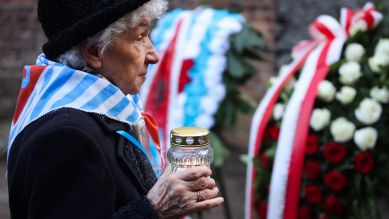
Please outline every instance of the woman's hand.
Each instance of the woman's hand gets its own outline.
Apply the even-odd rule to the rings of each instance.
[[[201,167],[183,168],[172,174],[170,167],[167,167],[159,179],[147,195],[152,205],[157,212],[160,218],[177,218],[181,216],[189,214],[196,211],[213,208],[218,206],[224,202],[223,197],[217,197],[219,189],[215,185],[215,181],[209,177],[212,172],[208,167],[202,166]]]

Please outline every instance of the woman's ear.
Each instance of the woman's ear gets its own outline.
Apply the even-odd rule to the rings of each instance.
[[[92,47],[82,46],[81,48],[81,52],[86,62],[87,66],[91,68],[96,71],[101,68],[102,64],[102,60],[98,49],[96,47]]]

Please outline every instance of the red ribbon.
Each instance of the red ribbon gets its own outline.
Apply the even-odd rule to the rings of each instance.
[[[144,118],[146,127],[148,132],[149,132],[150,136],[155,144],[159,152],[160,152],[161,148],[160,147],[160,141],[158,131],[158,125],[157,121],[151,114],[144,112],[142,112],[142,114]]]

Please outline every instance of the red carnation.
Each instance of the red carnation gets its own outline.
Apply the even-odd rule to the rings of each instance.
[[[274,141],[278,140],[279,135],[280,131],[280,128],[276,125],[273,126],[267,129],[266,135],[266,139],[267,138],[271,140],[275,140]]]
[[[301,206],[298,211],[298,217],[296,218],[301,219],[309,219],[311,218],[311,214],[310,209],[306,206]]]
[[[341,202],[336,196],[332,195],[328,197],[324,205],[324,211],[331,214],[336,215],[340,215],[343,211],[344,206],[343,205]]]
[[[318,151],[319,147],[318,139],[316,135],[308,135],[305,149],[305,153],[308,155],[312,155],[316,153]]]
[[[325,184],[327,187],[336,191],[339,191],[343,189],[347,184],[347,179],[341,172],[335,171],[331,171],[333,172],[328,172],[325,176]]]
[[[344,161],[345,157],[346,157],[347,151],[345,147],[341,144],[331,142],[325,145],[323,153],[324,153],[324,157],[332,164],[339,164]]]
[[[305,199],[306,199],[308,203],[313,204],[317,204],[321,202],[322,198],[322,193],[319,187],[314,185],[310,185],[306,186],[304,191],[305,195]]]
[[[373,167],[374,163],[374,159],[372,154],[366,151],[367,152],[362,152],[357,155],[354,160],[354,165],[356,172],[360,173],[361,174],[366,174],[370,173]]]
[[[313,180],[319,177],[321,173],[321,166],[319,162],[315,161],[311,160],[313,161],[308,161],[304,168],[305,172],[306,175],[308,179]]]

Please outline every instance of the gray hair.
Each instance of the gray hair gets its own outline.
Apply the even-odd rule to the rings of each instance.
[[[150,0],[140,7],[124,16],[117,21],[113,23],[106,28],[95,35],[89,38],[82,43],[72,48],[64,53],[58,57],[57,61],[72,68],[89,72],[92,70],[88,66],[81,53],[82,46],[90,47],[93,46],[97,48],[101,56],[107,48],[113,43],[129,28],[135,27],[139,25],[143,16],[148,16],[152,20],[157,19],[163,15],[167,9],[169,3],[165,0]]]

